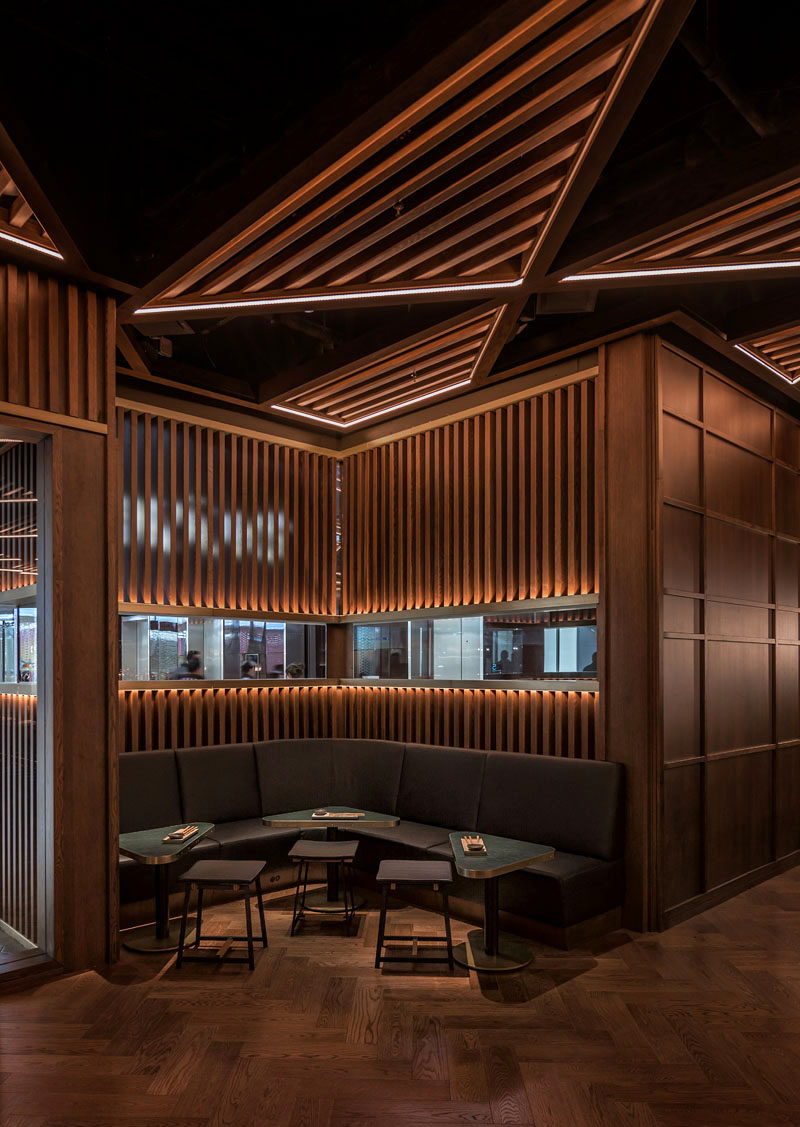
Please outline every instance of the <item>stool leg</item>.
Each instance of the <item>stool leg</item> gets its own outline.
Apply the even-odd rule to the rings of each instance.
[[[295,934],[296,927],[299,921],[298,917],[298,913],[300,898],[301,884],[301,880],[303,869],[303,862],[301,861],[298,866],[296,886],[293,910],[293,917],[290,932],[291,937]]]
[[[268,947],[268,942],[262,893],[261,879],[260,874],[256,879],[257,900],[260,920],[262,939],[262,944],[264,948]]]
[[[383,884],[382,891],[382,898],[379,922],[379,926],[376,951],[375,968],[379,969],[381,961],[383,949],[387,906],[387,886]]]
[[[443,909],[447,948],[447,954],[449,970],[452,973],[454,969],[454,963],[451,930],[449,909],[448,894],[444,889],[442,893]]]
[[[194,947],[199,947],[201,936],[203,897],[204,891],[202,886],[198,887],[197,910],[197,919],[195,939]]]
[[[251,897],[248,889],[245,899],[245,909],[249,970],[255,970],[254,953],[253,936],[251,912]]]
[[[176,963],[177,969],[182,966],[184,946],[187,927],[187,921],[191,892],[192,884],[187,884],[184,900],[183,909],[180,928],[179,941]]]

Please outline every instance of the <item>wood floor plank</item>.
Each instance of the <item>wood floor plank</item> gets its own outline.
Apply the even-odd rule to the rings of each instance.
[[[398,966],[376,971],[373,965],[377,921],[374,906],[362,913],[356,935],[326,923],[289,936],[290,915],[277,897],[269,908],[270,949],[258,954],[256,967],[195,965],[176,971],[172,957],[125,954],[109,971],[70,976],[0,997],[0,1122],[3,1127],[378,1127],[444,1127],[511,1124],[515,1127],[798,1127],[800,1117],[800,870],[793,870],[661,935],[616,935],[581,951],[561,952],[537,946],[537,960],[519,975],[505,978]],[[240,906],[224,905],[208,909],[209,925],[221,933],[239,929]],[[423,934],[438,930],[438,920],[419,909],[402,913],[402,931]],[[463,939],[468,926],[454,922],[455,940]]]

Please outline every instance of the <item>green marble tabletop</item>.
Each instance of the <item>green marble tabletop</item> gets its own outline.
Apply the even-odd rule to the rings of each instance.
[[[523,867],[535,861],[552,860],[555,850],[549,846],[487,834],[481,834],[486,848],[486,853],[465,853],[460,839],[469,831],[459,831],[448,834],[454,857],[454,862],[457,872],[462,876],[480,879],[496,877]]]
[[[333,826],[340,828],[364,828],[393,827],[398,825],[399,817],[387,814],[363,810],[357,806],[327,805],[321,808],[332,814],[355,811],[364,815],[356,819],[312,818],[314,808],[280,814],[264,816],[263,821],[265,825],[292,828],[307,828]]]
[[[197,822],[197,832],[184,841],[166,842],[162,840],[167,834],[188,824],[184,823],[121,834],[119,838],[119,851],[125,855],[133,858],[141,863],[149,865],[160,865],[169,863],[181,855],[214,829],[214,823]]]

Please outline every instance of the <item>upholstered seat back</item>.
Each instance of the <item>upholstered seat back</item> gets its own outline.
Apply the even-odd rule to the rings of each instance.
[[[188,820],[202,820],[219,823],[239,820],[258,816],[261,812],[253,743],[182,749],[176,751],[184,818]]]
[[[403,819],[453,829],[475,829],[486,757],[485,752],[418,745],[406,745],[396,813]]]
[[[119,772],[120,832],[124,833],[182,823],[183,819],[175,755],[173,750],[132,752],[120,757]]]
[[[618,764],[553,758],[525,754],[487,753],[476,828],[483,832],[551,845],[562,851],[605,860],[615,859],[622,854],[622,836],[624,769]]]

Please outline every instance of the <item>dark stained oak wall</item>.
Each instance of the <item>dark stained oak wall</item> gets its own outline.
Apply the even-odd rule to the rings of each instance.
[[[585,380],[347,456],[343,461],[343,610],[347,613],[400,610],[598,592],[598,576],[595,492],[595,380]]]
[[[336,613],[335,529],[336,525],[336,459],[215,428],[171,420],[159,415],[119,408],[119,473],[122,486],[122,553],[120,561],[120,601],[176,607],[197,606],[256,611]]]
[[[662,907],[668,921],[690,913],[729,882],[750,879],[770,863],[786,861],[800,846],[800,557],[800,427],[795,421],[663,341],[656,352],[661,398],[663,793]]]
[[[378,686],[323,686],[316,685],[261,688],[202,688],[123,690],[119,692],[120,728],[126,750],[197,746],[228,742],[307,737],[372,738],[590,759],[596,758],[595,727],[598,697],[596,693],[450,689]]]

